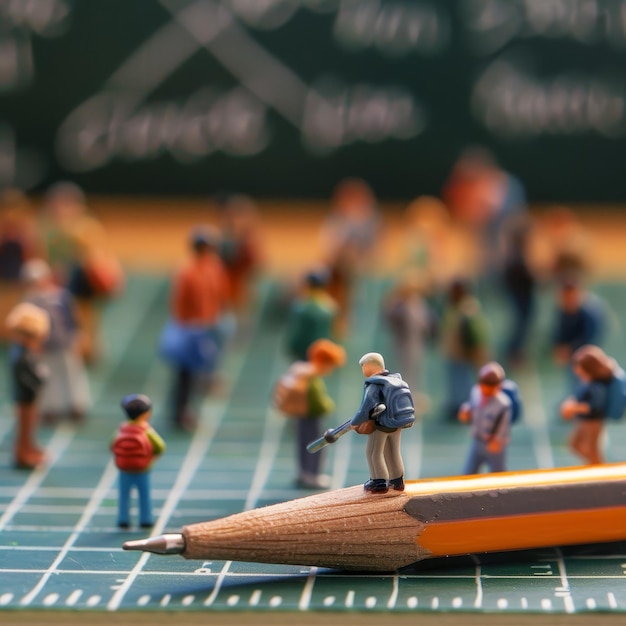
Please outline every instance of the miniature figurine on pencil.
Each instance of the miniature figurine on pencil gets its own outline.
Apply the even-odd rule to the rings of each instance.
[[[510,429],[513,410],[512,397],[502,388],[506,378],[504,369],[499,363],[489,362],[479,370],[478,383],[472,388],[469,401],[463,404],[459,410],[458,417],[461,422],[467,423],[471,422],[472,440],[463,472],[465,474],[476,474],[485,463],[491,472],[501,472],[506,470],[506,449],[510,439]]]
[[[49,333],[50,323],[48,313],[43,309],[30,303],[22,303],[15,306],[9,313],[6,320],[6,325],[12,336],[13,343],[9,355],[9,359],[13,398],[17,420],[16,435],[14,450],[14,466],[19,469],[34,469],[45,461],[45,453],[36,443],[35,438],[38,422],[38,402],[44,385],[48,377],[48,370],[41,360],[40,355],[43,344]]]
[[[574,396],[567,398],[561,405],[561,414],[563,418],[569,420],[576,418],[576,426],[570,438],[569,444],[571,451],[589,464],[599,464],[604,462],[604,455],[601,449],[601,444],[606,418],[619,419],[623,416],[626,405],[626,377],[621,367],[601,349],[594,345],[584,345],[574,352],[571,359],[573,370],[580,381]]]
[[[130,491],[133,487],[137,489],[139,500],[140,524],[142,528],[149,528],[153,525],[150,490],[150,471],[154,460],[165,451],[165,443],[155,430],[149,425],[152,409],[151,399],[140,394],[132,394],[123,398],[121,405],[129,420],[121,424],[111,444],[111,448],[119,474],[118,526],[123,529],[129,528]]]
[[[401,431],[412,426],[415,420],[415,411],[412,395],[408,385],[399,373],[391,373],[386,369],[383,355],[371,351],[360,358],[359,364],[365,377],[364,392],[360,408],[351,421],[352,428],[359,434],[366,434],[368,438],[366,453],[371,478],[363,485],[366,492],[377,494],[387,493],[390,488],[400,492],[404,490],[404,467],[400,449]],[[375,408],[381,404],[385,405],[385,410],[374,416]]]

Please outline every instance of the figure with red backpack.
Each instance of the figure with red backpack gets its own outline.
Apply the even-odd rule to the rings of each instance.
[[[129,528],[130,491],[133,487],[137,490],[139,499],[140,523],[141,528],[150,528],[153,524],[150,493],[150,471],[154,460],[164,452],[166,447],[165,442],[149,424],[152,410],[151,399],[141,394],[132,394],[123,398],[121,405],[128,418],[127,422],[121,424],[111,444],[111,450],[114,454],[116,466],[119,471],[118,526],[124,529]]]

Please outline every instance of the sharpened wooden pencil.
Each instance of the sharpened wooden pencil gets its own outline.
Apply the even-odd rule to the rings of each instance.
[[[393,571],[426,558],[543,547],[616,541],[626,539],[626,464],[602,465],[408,481],[404,492],[390,491],[386,494],[368,494],[359,486],[319,494],[240,513],[224,518],[183,527],[182,532],[124,543],[124,549],[148,551],[165,554],[177,553],[188,559],[221,560],[289,564],[372,571]]]

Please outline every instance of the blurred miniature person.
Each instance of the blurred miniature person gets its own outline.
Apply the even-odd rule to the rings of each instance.
[[[60,182],[51,186],[45,194],[39,222],[40,236],[45,258],[50,266],[56,283],[65,286],[69,284],[71,272],[79,257],[79,246],[76,236],[76,230],[85,214],[85,195],[81,188],[71,182]]]
[[[295,361],[275,387],[275,404],[278,409],[295,420],[297,432],[297,444],[299,472],[296,483],[298,487],[309,489],[324,489],[330,486],[330,478],[321,472],[324,454],[310,454],[307,450],[307,444],[321,436],[323,418],[333,412],[336,404],[327,393],[323,378],[345,364],[346,356],[344,348],[327,339],[318,339],[311,344],[307,352],[308,361]]]
[[[403,265],[414,271],[428,290],[436,289],[444,282],[450,269],[453,243],[452,235],[453,225],[449,212],[445,204],[439,198],[428,196],[420,196],[410,203],[404,214],[402,223],[405,242],[405,257]]]
[[[9,361],[13,400],[15,404],[17,422],[16,427],[16,439],[14,449],[14,463],[18,469],[32,469],[42,464],[45,459],[45,452],[36,444],[36,434],[38,422],[38,400],[49,372],[40,358],[41,348],[49,332],[50,322],[46,311],[30,303],[20,303],[11,310],[6,320],[6,325],[12,335],[13,344],[9,353]]]
[[[459,411],[458,417],[461,422],[471,423],[471,429],[472,441],[463,472],[465,474],[476,474],[485,463],[491,472],[500,472],[506,470],[506,449],[510,439],[510,432],[512,409],[511,398],[503,391],[502,386],[505,380],[505,373],[501,365],[495,362],[489,362],[480,369],[478,377],[478,385],[470,392],[470,400],[462,405]]]
[[[137,489],[139,501],[139,519],[141,528],[150,528],[153,524],[150,489],[150,471],[154,462],[166,449],[165,442],[149,424],[152,410],[151,400],[146,395],[132,394],[123,398],[121,405],[129,420],[120,426],[111,443],[111,451],[113,452],[116,466],[119,470],[118,526],[123,529],[129,528],[130,493],[132,488]]]
[[[24,194],[16,189],[9,189],[4,191],[0,197],[0,319],[5,319],[8,313],[19,301],[21,293],[20,273],[24,263],[35,254],[35,239],[29,202]],[[0,339],[8,339],[4,328],[0,333]]]
[[[48,313],[50,321],[50,331],[44,344],[41,356],[49,371],[49,378],[40,398],[40,412],[43,423],[52,424],[65,417],[77,422],[81,422],[92,405],[87,375],[80,349],[80,334],[73,297],[68,290],[55,284],[50,267],[42,259],[32,259],[26,263],[22,269],[22,277],[26,287],[24,300],[40,307]]]
[[[477,238],[478,245],[485,255],[483,266],[489,274],[497,265],[497,248],[491,244],[499,238],[503,225],[510,217],[527,211],[527,201],[524,187],[519,179],[499,166],[490,151],[481,146],[470,146],[463,151],[455,163],[442,191],[442,197],[450,209],[454,218],[474,232]]]
[[[377,200],[370,186],[364,180],[349,178],[341,181],[335,188],[331,201],[331,212],[324,222],[321,231],[322,244],[325,250],[325,262],[330,270],[328,289],[338,306],[338,314],[335,326],[337,336],[342,337],[347,330],[349,314],[355,283],[359,276],[372,268],[380,234],[381,224]]]
[[[601,447],[610,396],[609,387],[619,367],[615,361],[606,355],[602,349],[593,345],[585,345],[577,349],[572,356],[572,367],[581,384],[577,388],[575,395],[564,400],[560,407],[562,418],[569,420],[576,418],[576,426],[569,440],[570,450],[588,464],[599,464],[604,462],[604,456]]]
[[[252,199],[246,196],[237,194],[218,197],[218,205],[221,219],[219,253],[224,265],[230,284],[230,288],[233,307],[239,322],[241,322],[251,302],[252,294],[252,284],[261,264],[261,249],[258,231],[258,222],[257,209]]]
[[[231,304],[228,278],[222,262],[217,253],[219,242],[218,234],[209,228],[195,228],[190,237],[191,257],[174,278],[171,295],[171,314],[179,335],[178,344],[179,349],[173,360],[175,368],[175,378],[173,387],[171,417],[174,424],[184,429],[195,429],[197,419],[192,407],[192,399],[203,377],[209,377],[213,383],[224,341],[220,326],[223,317],[229,313]]]
[[[410,271],[399,281],[389,294],[384,304],[383,315],[392,335],[395,348],[405,380],[409,382],[414,393],[422,389],[421,378],[425,349],[426,340],[432,336],[434,323],[433,316],[423,293],[423,284],[419,276]]]
[[[483,313],[479,301],[472,293],[469,285],[466,281],[458,279],[452,282],[448,290],[446,303],[444,307],[441,325],[441,337],[446,379],[446,396],[448,404],[445,411],[450,419],[456,419],[459,408],[469,395],[475,380],[478,366],[485,362],[488,352],[489,331],[487,319]]]
[[[538,224],[539,242],[539,254],[543,260],[544,270],[548,278],[558,283],[564,280],[583,280],[589,273],[591,264],[590,251],[594,249],[587,230],[578,217],[569,207],[559,205],[547,209],[539,218]]]
[[[102,306],[106,300],[120,291],[123,285],[123,274],[120,265],[109,249],[103,226],[87,209],[85,196],[81,188],[71,182],[61,182],[52,186],[46,193],[41,224],[41,233],[46,258],[50,266],[56,283],[67,287],[75,298],[83,332],[81,338],[81,350],[86,361],[91,362],[98,359],[102,351],[102,341],[100,334]]]
[[[315,270],[307,273],[304,279],[304,289],[302,294],[294,300],[289,308],[286,335],[286,347],[288,355],[291,360],[307,361],[308,349],[315,340],[323,338],[330,339],[334,337],[334,323],[338,313],[337,304],[327,291],[329,276],[325,270]]]
[[[557,303],[552,340],[554,361],[557,365],[568,366],[571,388],[575,386],[575,377],[570,366],[572,357],[575,351],[584,345],[601,343],[606,325],[606,315],[602,303],[598,297],[591,293],[587,292],[577,279],[563,281],[558,288]]]
[[[533,321],[535,308],[537,280],[529,259],[529,241],[531,229],[531,224],[525,215],[509,221],[505,227],[502,243],[503,247],[501,275],[501,282],[502,286],[511,306],[511,321],[504,349],[505,358],[512,365],[518,365],[524,362],[526,357],[526,347],[529,331]]]
[[[414,404],[410,389],[399,373],[390,374],[386,368],[382,354],[372,352],[364,355],[359,361],[365,379],[363,396],[360,408],[351,421],[353,429],[368,436],[366,454],[371,478],[364,484],[364,491],[371,493],[387,493],[390,488],[396,491],[403,491],[405,487],[404,480],[404,468],[400,446],[402,430],[412,426],[415,420]],[[370,418],[378,404],[384,404],[387,408],[374,419]]]

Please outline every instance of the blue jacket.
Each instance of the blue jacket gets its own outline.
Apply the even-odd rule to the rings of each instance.
[[[363,399],[359,409],[351,421],[351,425],[359,425],[367,421],[373,408],[382,402],[388,407],[385,411],[376,417],[376,422],[385,428],[404,428],[412,425],[415,420],[413,400],[408,386],[399,373],[390,374],[387,370],[365,379]]]

